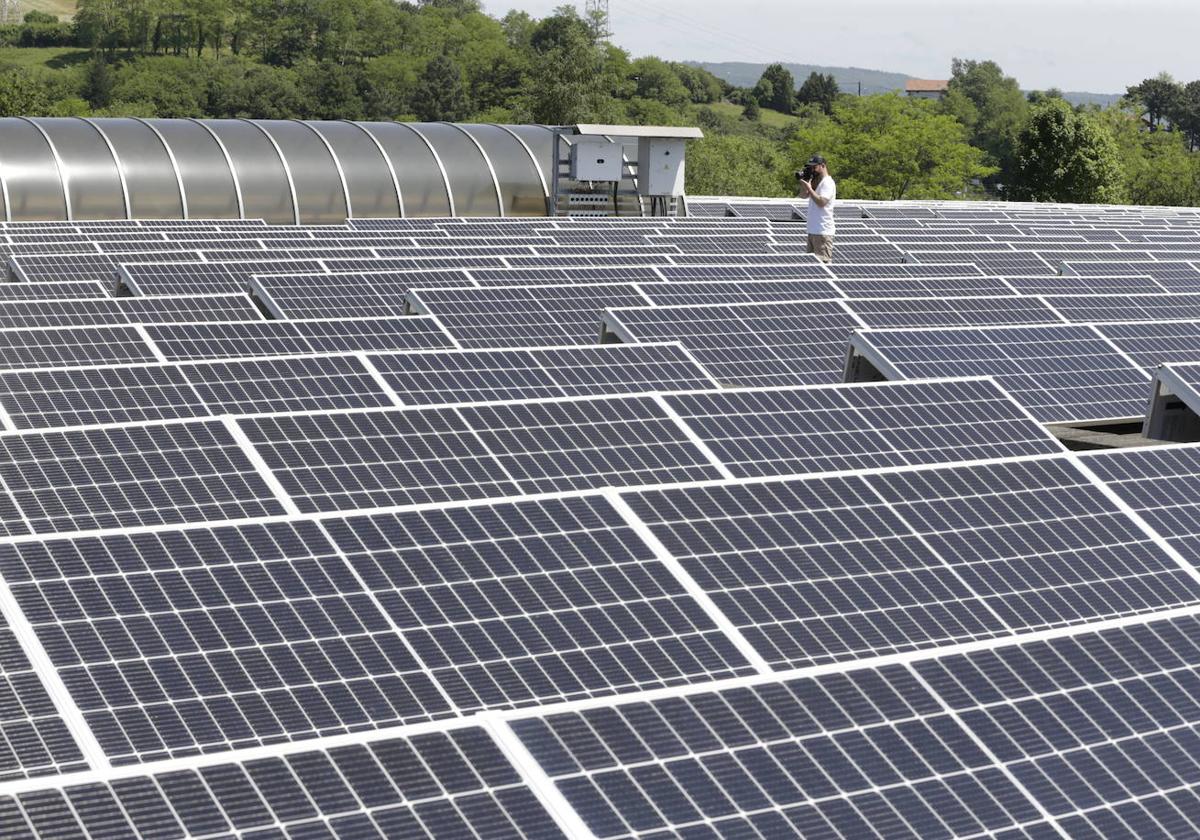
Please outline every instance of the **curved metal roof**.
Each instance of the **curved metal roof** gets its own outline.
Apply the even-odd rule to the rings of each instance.
[[[348,218],[444,216],[541,216],[547,214],[547,186],[551,181],[552,132],[545,127],[474,124],[222,119],[52,118],[0,117],[0,219],[10,221],[152,218],[260,218],[275,224],[341,223]]]

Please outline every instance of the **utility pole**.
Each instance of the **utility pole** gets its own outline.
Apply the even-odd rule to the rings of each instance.
[[[586,0],[585,9],[585,15],[590,24],[594,29],[597,40],[606,40],[611,38],[609,0]],[[8,0],[0,0],[1,3]]]
[[[16,23],[20,23],[20,4],[19,0],[0,0],[0,24]]]

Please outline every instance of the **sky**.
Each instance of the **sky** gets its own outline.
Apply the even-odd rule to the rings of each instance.
[[[1200,78],[1200,53],[1195,42],[1200,26],[1200,3],[1195,0],[1149,0],[1145,2],[1115,2],[1108,0],[934,0],[875,2],[859,0],[652,0],[609,0],[613,41],[635,56],[651,54],[670,60],[783,62],[876,69],[923,78],[947,78],[952,57],[994,60],[1025,89],[1056,87],[1070,91],[1122,93],[1126,87],[1165,70],[1183,82]],[[513,7],[542,18],[567,0],[485,0],[485,11],[500,17]]]

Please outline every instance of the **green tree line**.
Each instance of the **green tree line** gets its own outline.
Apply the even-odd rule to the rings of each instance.
[[[832,76],[814,73],[800,82],[780,63],[768,66],[754,87],[735,88],[705,70],[651,56],[635,58],[603,37],[604,24],[564,5],[540,20],[516,10],[499,19],[485,14],[477,0],[81,0],[72,22],[31,11],[21,23],[0,28],[0,115],[129,115],[136,116],[458,120],[559,123],[700,124],[707,136],[689,148],[688,189],[694,194],[790,195],[795,190],[794,169],[813,152],[826,155],[844,198],[999,198],[1056,201],[1200,204],[1200,81],[1180,84],[1164,74],[1129,87],[1123,101],[1107,110],[1070,106],[1055,89],[1028,95],[992,61],[953,60],[948,94],[939,100],[911,99],[895,93],[857,97],[841,92]],[[50,68],[10,59],[30,47],[62,49]]]

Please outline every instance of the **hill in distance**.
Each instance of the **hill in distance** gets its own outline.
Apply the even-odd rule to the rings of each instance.
[[[841,91],[856,94],[860,82],[862,94],[883,93],[903,89],[907,79],[912,77],[907,74],[852,67],[836,67],[790,63],[784,63],[784,67],[791,72],[799,86],[812,72],[833,75]],[[690,61],[685,63],[702,68],[738,87],[753,87],[767,65],[747,62],[708,62]],[[1111,94],[1067,91],[1063,93],[1065,100],[1073,104],[1097,104],[1104,107],[1120,99],[1121,94]]]

